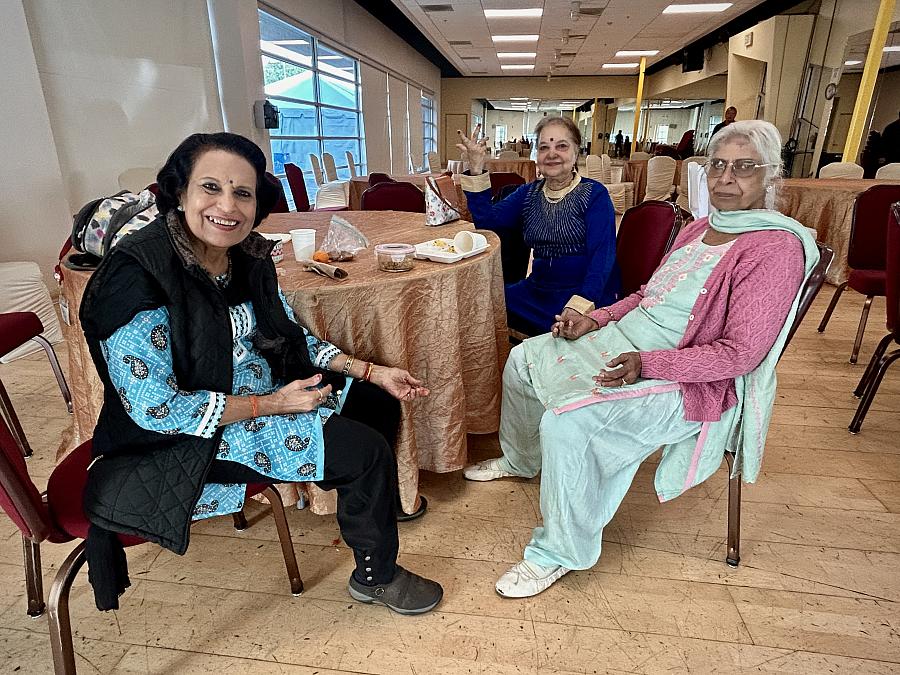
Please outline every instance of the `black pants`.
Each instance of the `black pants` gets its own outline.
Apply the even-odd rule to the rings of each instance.
[[[315,483],[324,490],[337,490],[337,518],[344,541],[353,549],[356,563],[355,575],[358,581],[369,584],[388,583],[393,579],[398,548],[396,513],[398,498],[396,458],[393,449],[396,442],[400,417],[400,403],[378,387],[367,382],[357,381],[351,387],[340,415],[332,415],[324,426],[324,479]],[[271,478],[265,477],[248,467],[225,460],[215,460],[206,481],[216,483],[239,482],[271,482]]]

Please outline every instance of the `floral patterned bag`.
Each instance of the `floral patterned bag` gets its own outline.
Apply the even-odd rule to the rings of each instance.
[[[443,195],[452,189],[455,194],[455,185],[450,176],[442,176],[438,178],[427,177],[425,191],[426,215],[426,226],[438,226],[460,219],[459,209]]]

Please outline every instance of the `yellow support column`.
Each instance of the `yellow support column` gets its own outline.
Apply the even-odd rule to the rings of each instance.
[[[879,68],[896,0],[881,0],[867,55],[842,158],[844,162],[856,162]]]
[[[592,154],[598,155],[602,154],[602,147],[599,141],[598,136],[599,99],[595,98],[594,104],[592,110],[592,119],[591,142]]]
[[[639,75],[637,94],[635,104],[633,131],[631,149],[631,154],[633,154],[637,145],[637,136],[640,124],[641,109],[644,81],[646,61],[646,57],[642,56],[640,60]]]

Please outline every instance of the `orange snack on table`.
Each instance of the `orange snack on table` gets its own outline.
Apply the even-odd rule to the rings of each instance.
[[[330,259],[329,254],[321,250],[316,250],[312,257],[313,261],[327,263],[331,260]]]

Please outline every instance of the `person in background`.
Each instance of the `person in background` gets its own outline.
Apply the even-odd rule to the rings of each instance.
[[[898,114],[898,119],[885,126],[881,136],[882,147],[886,158],[886,163],[893,163],[900,162],[900,114]]]
[[[729,106],[725,111],[723,121],[715,126],[712,133],[713,136],[722,129],[732,124],[736,121],[737,109],[733,106]]]
[[[534,130],[537,138],[537,168],[542,177],[517,189],[503,200],[492,204],[490,177],[484,169],[486,145],[480,138],[480,124],[469,137],[458,131],[460,142],[456,146],[468,156],[469,170],[461,176],[461,183],[476,228],[496,231],[501,237],[506,233],[520,233],[527,247],[533,250],[532,273],[523,280],[507,284],[505,290],[508,326],[530,336],[548,331],[555,316],[574,293],[600,304],[611,302],[616,298],[620,283],[615,258],[616,237],[614,211],[606,188],[596,181],[581,177],[576,170],[576,161],[581,143],[581,132],[571,119],[547,116],[541,119]]]
[[[540,492],[541,526],[535,528],[522,560],[499,578],[495,588],[502,597],[529,597],[541,592],[571,570],[590,569],[600,558],[603,528],[613,518],[642,462],[663,446],[654,480],[660,501],[670,500],[710,477],[721,466],[725,449],[736,452],[735,473],[754,483],[759,471],[776,388],[775,368],[797,310],[801,288],[820,259],[813,234],[800,223],[775,211],[775,184],[781,172],[781,137],[772,123],[754,120],[733,124],[713,137],[706,169],[710,200],[717,211],[686,226],[647,284],[637,292],[609,306],[584,315],[568,307],[558,316],[550,334],[534,337],[513,348],[504,371],[500,439],[503,456],[465,467],[464,477],[473,481],[489,481],[511,476],[530,478],[541,472]]]
[[[631,154],[631,142],[629,136],[626,135],[624,139],[624,144],[623,157],[627,159]]]
[[[624,146],[624,139],[622,130],[620,129],[615,137],[615,157],[618,158],[622,157]]]
[[[356,562],[347,590],[356,601],[383,604],[402,614],[426,613],[439,603],[442,587],[397,565],[397,469],[393,449],[400,419],[400,404],[430,394],[425,385],[403,369],[378,365],[354,358],[299,324],[279,285],[270,254],[273,243],[254,231],[275,205],[278,189],[266,180],[266,157],[252,141],[232,133],[190,135],[173,151],[158,175],[158,219],[124,239],[106,256],[86,287],[80,315],[90,352],[104,387],[104,402],[93,437],[94,460],[89,470],[83,505],[91,524],[87,540],[88,565],[98,609],[117,608],[117,597],[129,585],[124,553],[117,534],[132,534],[182,553],[187,549],[191,520],[241,511],[247,483],[312,481],[324,489],[337,491],[337,521]]]

